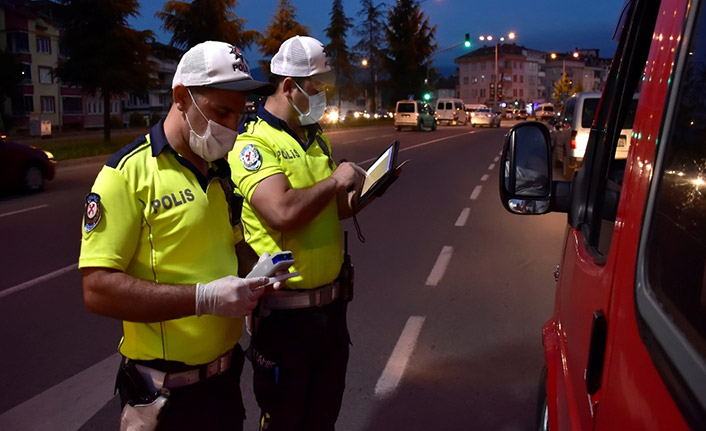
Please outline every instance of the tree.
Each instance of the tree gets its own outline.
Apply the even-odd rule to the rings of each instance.
[[[246,20],[238,17],[231,9],[238,6],[238,0],[194,0],[190,2],[169,0],[165,3],[162,11],[154,14],[164,22],[161,28],[172,33],[170,44],[178,48],[187,49],[199,43],[210,40],[228,42],[240,48],[248,48],[261,37],[259,32],[252,30],[243,30]]]
[[[330,12],[331,20],[329,27],[325,30],[330,42],[325,49],[331,60],[331,65],[336,74],[336,91],[338,94],[338,104],[340,112],[341,95],[347,99],[352,96],[355,90],[352,80],[351,73],[351,61],[346,42],[346,36],[347,32],[352,26],[350,19],[346,17],[343,9],[342,0],[334,0],[331,13]]]
[[[372,0],[361,0],[362,7],[357,16],[361,19],[361,24],[355,28],[354,32],[360,39],[353,49],[359,61],[366,59],[370,78],[368,84],[371,91],[369,93],[372,97],[371,109],[373,112],[377,109],[375,97],[374,97],[377,92],[376,84],[378,76],[383,67],[385,32],[386,25],[384,21],[385,6],[382,4],[375,5]]]
[[[388,47],[385,63],[388,75],[395,78],[389,84],[393,98],[402,99],[413,92],[417,98],[426,90],[424,83],[431,58],[436,48],[435,39],[436,26],[430,26],[428,19],[421,10],[420,5],[416,0],[398,0],[395,5],[388,13],[388,25],[385,33]]]
[[[5,99],[17,95],[18,86],[23,81],[23,73],[22,68],[15,55],[8,51],[0,49],[0,132],[5,131],[5,125],[10,129],[10,125],[5,123],[3,117],[5,113],[3,108]]]
[[[267,77],[270,75],[269,64],[270,60],[277,52],[284,41],[296,35],[309,35],[309,28],[296,21],[296,10],[289,0],[279,0],[277,10],[266,30],[266,34],[257,42],[260,46],[259,51],[265,56],[265,60],[260,60],[261,69]]]
[[[110,102],[112,97],[130,92],[145,94],[154,81],[156,70],[154,63],[149,60],[150,48],[149,42],[154,39],[151,31],[136,31],[128,26],[126,18],[138,15],[139,4],[137,0],[62,0],[57,9],[58,24],[62,27],[61,40],[67,51],[68,59],[57,66],[55,73],[64,84],[80,86],[85,93],[94,95],[100,93],[103,100],[104,110],[104,142],[110,142]]]
[[[571,89],[571,93],[574,94],[585,91],[581,82],[577,82]]]
[[[567,78],[566,73],[562,73],[562,75],[560,79],[554,83],[554,91],[551,97],[561,105],[563,105],[565,101],[569,96],[571,89],[571,82]]]

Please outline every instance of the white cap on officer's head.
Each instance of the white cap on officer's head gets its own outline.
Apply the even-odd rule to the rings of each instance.
[[[295,36],[283,42],[278,51],[273,57],[270,64],[270,71],[276,75],[288,77],[314,77],[318,80],[331,85],[335,84],[335,75],[331,68],[327,54],[322,43],[316,39],[308,36]]]
[[[173,79],[172,88],[180,84],[187,87],[196,86],[205,86],[222,89],[267,95],[274,93],[274,87],[270,83],[254,80],[251,75],[248,65],[239,49],[233,45],[224,42],[214,41],[208,41],[196,45],[187,51],[180,60]]]

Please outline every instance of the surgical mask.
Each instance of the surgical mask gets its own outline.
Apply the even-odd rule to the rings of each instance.
[[[295,81],[295,84],[300,91],[307,97],[309,105],[309,111],[305,114],[301,112],[292,99],[289,100],[292,107],[296,110],[299,115],[299,119],[302,126],[314,124],[318,122],[324,114],[326,106],[326,96],[325,91],[321,91],[315,95],[311,96],[302,89]]]
[[[221,125],[207,118],[199,108],[190,90],[187,88],[195,107],[207,122],[207,126],[205,131],[202,136],[195,132],[186,113],[185,116],[190,129],[189,145],[192,151],[201,158],[209,162],[222,158],[233,148],[238,132]]]

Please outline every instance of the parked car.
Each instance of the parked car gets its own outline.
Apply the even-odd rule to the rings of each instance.
[[[534,113],[536,120],[541,121],[547,121],[554,118],[555,114],[554,105],[550,103],[544,103],[538,105],[535,109]]]
[[[430,105],[418,100],[401,100],[396,102],[396,107],[394,115],[394,124],[395,130],[400,131],[402,127],[409,127],[420,131],[427,128],[433,131],[437,128],[434,112]]]
[[[438,124],[446,123],[447,125],[454,124],[454,125],[459,124],[466,125],[468,122],[468,118],[463,101],[460,99],[451,99],[439,98],[436,103],[436,120]]]
[[[471,119],[471,123],[472,127],[484,125],[490,127],[500,127],[501,119],[499,114],[489,108],[481,108],[475,111]]]
[[[555,146],[553,150],[553,159],[556,165],[562,164],[564,177],[569,181],[584,159],[589,133],[602,94],[598,92],[580,92],[568,99],[558,117],[553,133],[556,133]],[[619,159],[626,159],[631,140],[632,129],[637,101],[637,95],[635,95],[622,128],[615,157]]]
[[[0,191],[10,191],[8,190],[35,192],[43,189],[45,182],[54,178],[56,161],[51,153],[32,146],[16,143],[9,140],[4,136],[0,136]]]
[[[502,153],[499,185],[502,204],[512,214],[568,213],[568,223],[561,260],[555,271],[556,289],[553,314],[542,329],[545,365],[540,375],[536,430],[620,430],[705,430],[706,426],[706,173],[706,111],[703,67],[706,57],[701,41],[706,40],[706,5],[688,0],[635,0],[626,2],[617,33],[619,40],[589,135],[583,164],[570,182],[552,180],[551,139],[546,122],[523,122],[510,129]],[[616,158],[625,120],[630,114],[635,93],[638,98],[627,159]]]

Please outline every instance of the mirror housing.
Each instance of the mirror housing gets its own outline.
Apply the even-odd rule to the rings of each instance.
[[[500,169],[500,195],[503,206],[510,212],[516,214],[544,214],[552,211],[567,212],[570,205],[570,183],[564,182],[553,182],[552,178],[553,170],[551,152],[551,139],[547,125],[536,121],[519,123],[510,129],[506,137],[502,154]]]

